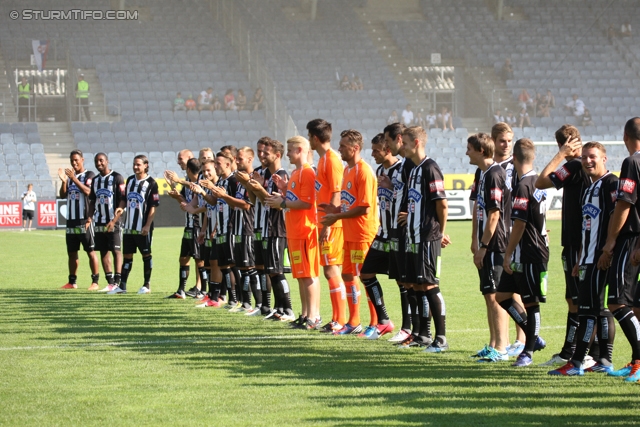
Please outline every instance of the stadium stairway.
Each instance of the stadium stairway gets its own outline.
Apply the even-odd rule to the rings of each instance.
[[[424,96],[419,96],[418,85],[409,70],[411,64],[404,56],[383,22],[391,15],[399,19],[410,20],[424,20],[418,1],[404,0],[399,2],[375,1],[368,1],[366,7],[355,9],[358,16],[367,30],[367,34],[390,69],[400,87],[403,91],[406,99],[412,104],[412,111],[426,114],[430,107]]]
[[[69,167],[69,153],[76,147],[67,122],[42,122],[38,124],[38,129],[43,146],[50,174],[54,182],[58,182],[58,177],[57,173],[59,167]],[[92,159],[84,160],[88,161],[92,163]]]
[[[0,121],[7,122],[18,122],[16,108],[13,101],[6,72],[0,74],[0,103],[4,104],[0,107],[0,114],[4,114]],[[0,54],[0,70],[6,71],[6,70],[6,65],[1,53]]]

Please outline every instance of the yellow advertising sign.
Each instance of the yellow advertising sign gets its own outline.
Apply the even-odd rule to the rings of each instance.
[[[473,183],[474,178],[474,174],[444,174],[444,186],[445,190],[466,190],[470,189]]]
[[[155,178],[155,180],[158,186],[158,190],[160,195],[166,195],[170,190],[171,192],[171,188],[167,182],[166,179],[162,178]],[[177,183],[176,188],[179,192],[181,189],[181,185]]]

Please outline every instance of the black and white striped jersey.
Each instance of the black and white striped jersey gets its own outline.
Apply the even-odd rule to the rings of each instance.
[[[124,230],[125,234],[131,231],[140,232],[145,225],[147,221],[151,207],[157,207],[159,204],[159,196],[157,183],[152,177],[148,176],[142,180],[137,180],[135,175],[131,175],[127,180],[125,185],[126,189],[126,209],[124,225]],[[153,231],[153,222],[150,228]]]
[[[440,231],[440,223],[437,214],[435,201],[446,198],[443,174],[435,161],[427,157],[411,171],[407,185],[407,197],[408,201],[407,210],[408,215],[407,222],[407,243],[414,244],[437,240],[443,237]]]
[[[254,219],[255,209],[253,205],[250,205],[250,208],[246,210],[239,208],[235,208],[234,219],[232,234],[236,236],[253,236],[254,230]],[[242,200],[250,204],[250,199],[246,188],[238,183],[236,189],[236,193],[231,195],[233,197]]]
[[[255,201],[254,224],[254,232],[264,234],[264,223],[265,219],[264,214],[265,206],[257,196]],[[269,179],[271,175],[270,169],[266,168],[260,167],[256,169],[255,168],[254,173],[258,173],[265,181]]]
[[[83,224],[88,215],[88,196],[86,196],[70,178],[67,178],[67,225],[70,227],[74,227]],[[93,172],[85,170],[79,174],[76,174],[76,178],[84,185],[91,187],[93,179],[95,175]]]
[[[218,209],[217,204],[209,204],[203,197],[203,206],[206,206],[207,225],[206,235],[205,238],[210,240],[216,231],[218,216]],[[211,190],[205,188],[204,190],[209,196],[213,196]]]
[[[234,211],[236,211],[228,205],[226,201],[221,198],[217,198],[217,205],[218,214],[217,225],[217,236],[225,236],[232,231]],[[228,177],[219,179],[216,185],[223,188],[227,194],[233,197],[236,193],[238,185],[234,174],[230,174]]]
[[[620,236],[631,236],[640,234],[640,197],[638,197],[640,182],[640,151],[638,151],[624,159],[622,164],[618,183],[617,200],[621,200],[633,205],[630,209],[626,220],[620,232]]]
[[[563,188],[562,205],[562,226],[561,243],[563,247],[579,247],[582,235],[580,222],[575,220],[581,213],[582,199],[585,189],[591,185],[591,181],[587,174],[583,171],[581,160],[575,159],[567,162],[549,175],[549,178],[556,189]]]
[[[200,227],[201,223],[201,214],[192,214],[188,212],[185,212],[185,228],[195,228]],[[195,195],[191,188],[185,185],[183,185],[180,193],[185,200],[186,203],[189,204],[191,203]],[[191,181],[188,179],[187,177],[187,181]]]
[[[393,226],[393,220],[396,214],[393,209],[395,208],[395,199],[394,197],[395,189],[393,185],[394,179],[397,181],[396,175],[401,173],[401,167],[402,165],[400,161],[397,161],[387,169],[382,165],[379,166],[376,171],[376,176],[388,176],[393,188],[389,189],[378,186],[378,194],[377,192],[379,213],[380,225],[378,230],[376,236],[383,239],[387,239],[391,236],[389,234]]]
[[[607,238],[609,221],[615,207],[618,184],[618,178],[609,172],[607,173],[588,187],[585,192],[582,199],[582,248],[580,261],[579,265],[593,264],[597,262],[601,254],[601,250],[605,243]]]
[[[512,207],[511,218],[513,222],[518,221],[522,221],[526,222],[525,231],[514,252],[513,257],[513,262],[525,264],[544,263],[548,262],[549,254],[548,241],[546,227],[546,204],[547,192],[536,188],[535,185],[538,175],[532,170],[522,176],[512,192]]]
[[[103,226],[112,221],[115,216],[115,209],[119,206],[120,201],[124,199],[125,191],[125,187],[124,178],[117,172],[112,171],[104,176],[100,175],[96,175],[93,179],[91,187],[91,192],[89,196],[94,205],[94,212],[93,216],[94,224],[98,226]]]
[[[408,190],[406,184],[409,180],[409,176],[415,165],[410,159],[402,158],[399,165],[400,171],[393,176],[392,181],[393,189],[392,214],[392,229],[394,230],[399,228],[398,221],[398,214],[401,212],[406,212],[408,202],[407,195]]]
[[[267,206],[265,206],[263,217],[263,237],[286,237],[286,233],[284,217],[284,210],[280,209],[272,209]],[[272,174],[267,181],[266,186],[266,191],[270,194],[276,194],[280,192],[272,179]],[[274,172],[282,178],[288,178],[287,172],[282,168]]]
[[[483,172],[479,169],[481,172],[477,183],[476,202],[476,212],[477,232],[478,242],[480,242],[484,233],[486,227],[488,215],[491,211],[498,210],[500,217],[494,233],[491,239],[488,243],[488,251],[495,252],[505,252],[508,243],[506,231],[508,227],[505,222],[505,205],[510,204],[510,199],[505,199],[505,192],[508,192],[506,180],[506,172],[499,164],[494,162],[488,169]]]

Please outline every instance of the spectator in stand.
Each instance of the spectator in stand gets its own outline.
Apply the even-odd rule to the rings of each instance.
[[[388,125],[395,123],[399,123],[399,118],[396,110],[393,110],[390,116],[388,117],[387,122]]]
[[[519,121],[518,126],[522,128],[525,127],[531,127],[531,123],[529,115],[527,111],[527,108],[522,108],[520,113],[519,116]]]
[[[246,95],[245,95],[243,90],[239,88],[238,93],[238,95],[236,101],[236,106],[238,111],[244,110],[246,106],[247,100]]]
[[[18,122],[26,121],[30,121],[30,110],[30,100],[31,96],[30,85],[27,80],[26,76],[21,76],[21,82],[18,86]]]
[[[629,21],[625,21],[625,23],[621,26],[620,35],[623,37],[631,37],[632,35],[632,29],[631,25]]]
[[[21,198],[23,202],[23,211],[22,215],[23,219],[23,227],[20,231],[25,231],[25,229],[31,231],[32,222],[34,217],[35,205],[36,200],[37,202],[37,197],[33,189],[33,184],[28,184],[27,191],[22,194]]]
[[[213,97],[213,87],[208,87],[207,89],[202,91],[199,95],[197,105],[198,103],[198,111],[202,111],[202,109],[207,109],[213,111],[212,99]]]
[[[425,120],[425,124],[424,128],[428,130],[428,129],[435,128],[437,125],[437,117],[434,110],[430,110],[428,114],[426,115]]]
[[[493,124],[504,122],[505,120],[504,116],[501,114],[501,110],[499,109],[497,109],[493,117],[494,122]]]
[[[225,94],[224,99],[224,109],[227,110],[236,110],[235,99],[235,97],[233,93],[233,89],[228,89]]]
[[[425,128],[425,120],[420,112],[417,113],[417,117],[415,120],[415,125],[418,126]]]
[[[212,101],[213,111],[220,110],[221,110],[222,106],[220,102],[218,95],[214,96]]]
[[[552,109],[556,108],[556,103],[554,95],[553,95],[551,90],[548,89],[547,92],[546,96],[547,96],[549,108]]]
[[[546,95],[542,96],[541,94],[537,94],[541,96],[540,97],[536,104],[536,116],[539,117],[550,117],[550,109],[549,105],[548,98]]]
[[[584,113],[584,114],[582,117],[582,126],[593,126],[594,124],[592,120],[592,117],[589,110],[585,108]]]
[[[365,89],[364,88],[363,83],[359,76],[355,76],[353,81],[351,84],[351,88],[356,91]]]
[[[402,123],[406,126],[408,127],[413,125],[414,121],[414,115],[412,111],[411,110],[411,104],[407,104],[405,108],[402,112]]]
[[[577,94],[574,94],[571,101],[565,105],[565,110],[571,113],[577,118],[581,118],[584,114],[585,110],[585,106],[584,102],[580,99]]]
[[[186,111],[185,101],[181,94],[181,92],[177,92],[176,96],[173,102],[173,111]]]
[[[437,123],[438,127],[442,128],[443,131],[449,129],[454,130],[452,122],[452,114],[448,107],[444,106],[441,108],[441,112],[437,116]]]
[[[342,91],[350,90],[351,88],[351,83],[350,83],[347,75],[344,75],[339,84],[339,89],[344,90]]]
[[[520,107],[523,108],[528,108],[532,105],[533,101],[532,97],[529,95],[526,89],[522,89],[522,90],[518,98],[518,102]]]
[[[84,116],[87,121],[90,121],[89,102],[88,98],[89,96],[89,84],[84,79],[84,74],[79,74],[79,80],[76,86],[76,96],[78,111],[78,120],[81,122],[82,118],[81,109],[84,113]]]
[[[196,106],[196,102],[193,98],[190,94],[185,102],[185,106],[187,110],[187,111],[194,110],[196,109],[197,105]]]
[[[508,110],[507,115],[505,118],[505,122],[512,128],[516,126],[517,120],[516,118],[510,110],[509,112]]]
[[[252,102],[252,110],[255,111],[260,110],[264,108],[264,96],[261,88],[257,88],[254,94]]]
[[[504,64],[502,68],[502,77],[504,81],[513,79],[514,76],[513,69],[510,58],[506,58]]]

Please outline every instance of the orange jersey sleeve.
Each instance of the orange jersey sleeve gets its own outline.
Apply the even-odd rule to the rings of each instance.
[[[315,185],[317,194],[317,204],[330,203],[332,194],[341,191],[341,187],[344,170],[343,164],[341,158],[334,150],[330,149],[320,159],[318,163],[316,181]],[[318,224],[326,213],[318,211],[317,216]],[[342,227],[341,221],[337,221],[332,227]]]
[[[344,240],[352,242],[371,242],[375,236],[379,226],[377,195],[377,181],[374,173],[370,166],[362,159],[354,167],[345,170],[341,193],[341,208],[343,212],[361,206],[365,206],[369,208],[366,214],[355,218],[343,219]]]
[[[285,223],[288,238],[295,239],[307,239],[310,234],[316,229],[316,200],[315,183],[316,177],[314,171],[309,164],[305,164],[302,168],[294,170],[287,185],[287,190],[286,199],[290,201],[302,200],[312,205],[307,209],[289,209],[285,216]]]

